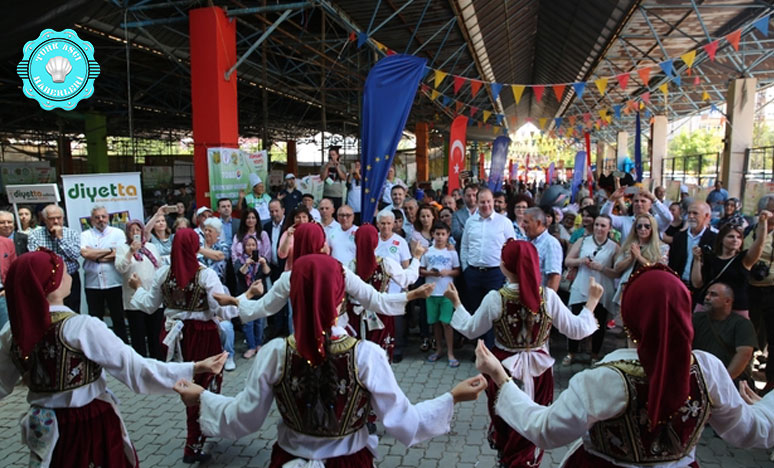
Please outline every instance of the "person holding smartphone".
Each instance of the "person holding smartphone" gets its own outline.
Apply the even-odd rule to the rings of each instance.
[[[135,274],[140,280],[141,284],[145,289],[150,288],[157,269],[164,265],[161,255],[155,245],[149,241],[149,237],[146,233],[145,226],[140,220],[133,219],[128,222],[126,229],[126,243],[118,246],[116,251],[115,268],[123,277],[122,294],[124,310],[129,322],[129,331],[132,346],[137,353],[144,357],[149,357],[160,360],[164,359],[159,339],[164,311],[160,308],[149,314],[130,307],[131,299],[136,289],[130,286],[129,279]],[[164,221],[163,215],[160,220]]]
[[[334,205],[334,212],[342,205],[342,201],[344,188],[344,183],[347,178],[347,174],[342,165],[340,159],[340,146],[329,146],[329,160],[326,165],[322,167],[321,174],[321,178],[324,182],[323,197],[331,200]]]
[[[234,259],[234,266],[237,273],[237,295],[241,294],[247,291],[251,284],[256,281],[260,281],[269,276],[271,270],[265,257],[261,257],[258,246],[259,244],[256,236],[248,234],[243,238],[242,242],[244,249],[243,253],[238,257]],[[248,344],[248,348],[243,355],[244,359],[249,359],[255,356],[259,349],[263,341],[263,331],[265,320],[263,318],[243,323],[243,331]]]

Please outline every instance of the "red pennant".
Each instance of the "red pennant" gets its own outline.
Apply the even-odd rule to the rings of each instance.
[[[462,109],[464,105],[463,103],[459,101],[455,101],[455,109],[456,113],[459,113],[461,109]]]
[[[397,52],[391,49],[388,49],[387,52],[387,56],[389,56],[396,55],[397,53]]]
[[[642,98],[645,103],[650,104],[650,93],[651,92],[647,91],[642,94]]]
[[[537,86],[533,86],[533,91],[535,95],[538,102],[541,102],[544,90],[544,85],[535,85]]]
[[[687,76],[691,76],[692,74],[692,68],[687,68],[686,73]]]
[[[466,80],[464,77],[454,76],[453,81],[453,91],[456,95],[464,84]]]
[[[623,73],[616,76],[618,82],[621,89],[625,91],[630,77],[629,73]]]
[[[557,84],[552,86],[557,102],[561,102],[562,97],[566,86],[565,84]]]
[[[487,123],[485,127],[488,130],[492,128],[492,124]]]
[[[714,41],[709,43],[703,46],[703,48],[712,62],[713,60],[714,62],[716,53],[719,44],[717,39]]]
[[[693,82],[694,85],[697,86],[700,84],[700,78],[699,76],[695,76]]]
[[[472,97],[475,97],[479,91],[483,83],[481,81],[477,80],[470,80],[471,84],[471,91]]]
[[[575,115],[570,115],[568,119],[569,119],[570,126],[574,126],[575,125],[576,117]]]
[[[725,36],[726,40],[732,45],[735,51],[739,51],[739,44],[741,36],[741,29],[737,29],[737,30]]]
[[[470,116],[471,118],[477,113],[478,109],[479,108],[471,106],[470,109]]]
[[[351,31],[348,37],[349,42],[354,42],[356,39],[356,33],[353,31]]]
[[[420,86],[422,92],[429,92],[429,86],[427,84],[423,83]]]
[[[591,117],[589,112],[587,112],[583,114],[583,119],[586,124],[588,124],[590,120],[590,116]]]
[[[649,79],[651,68],[650,67],[646,67],[637,71],[638,74],[641,80],[645,86],[647,86]]]
[[[482,124],[483,126],[482,122],[478,121],[477,124],[478,128],[482,128]]]
[[[516,116],[510,118],[511,126],[515,127],[517,125],[518,119],[519,118],[515,117]]]

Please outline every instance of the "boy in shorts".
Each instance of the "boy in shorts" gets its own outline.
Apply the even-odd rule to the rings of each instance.
[[[450,325],[454,310],[453,303],[443,295],[448,285],[461,272],[457,251],[449,248],[450,228],[442,222],[436,222],[431,229],[434,243],[421,258],[420,265],[420,275],[426,277],[426,282],[436,284],[432,294],[426,300],[427,321],[433,328],[435,340],[435,350],[428,358],[428,362],[436,362],[441,356],[441,343],[443,338],[446,344],[449,366],[456,368],[460,363],[455,357],[453,351],[453,330]]]

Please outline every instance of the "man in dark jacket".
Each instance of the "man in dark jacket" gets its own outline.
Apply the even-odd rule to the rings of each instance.
[[[686,285],[691,289],[690,282],[690,275],[693,258],[693,247],[698,246],[702,248],[712,248],[717,234],[714,228],[710,227],[711,211],[709,205],[704,202],[694,202],[689,206],[687,214],[686,228],[678,232],[673,238],[669,254],[669,267],[676,271]]]

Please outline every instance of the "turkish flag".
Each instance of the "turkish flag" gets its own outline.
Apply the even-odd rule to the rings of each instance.
[[[448,193],[451,194],[454,189],[460,188],[460,181],[459,176],[461,171],[465,170],[466,142],[466,133],[468,117],[461,115],[452,121],[450,136],[448,178]]]

